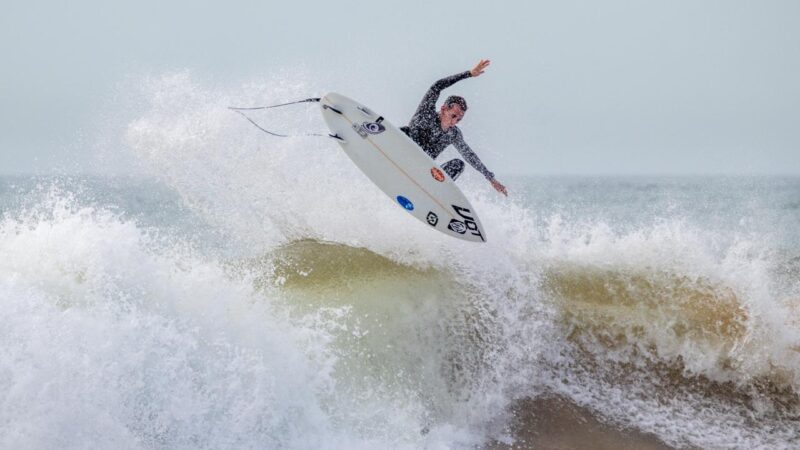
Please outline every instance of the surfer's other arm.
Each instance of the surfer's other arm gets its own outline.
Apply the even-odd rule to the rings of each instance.
[[[474,169],[483,174],[497,191],[507,196],[507,191],[504,185],[495,179],[493,173],[487,169],[480,159],[463,139],[461,132],[457,129],[457,137],[454,141],[453,144],[461,155]]]
[[[491,64],[490,60],[481,59],[470,72],[471,77],[476,77],[481,75],[487,67]],[[491,176],[487,177],[495,190],[507,196],[507,190],[505,186],[494,178],[492,173]],[[467,160],[472,166],[486,176],[487,169],[485,173],[465,155],[462,153]],[[477,163],[483,166],[479,159]],[[474,156],[477,160],[477,155]]]
[[[431,86],[424,96],[417,110],[417,114],[422,113],[432,114],[434,117],[436,114],[436,103],[440,95],[443,90],[464,79],[471,77],[470,71],[466,71],[440,79]]]

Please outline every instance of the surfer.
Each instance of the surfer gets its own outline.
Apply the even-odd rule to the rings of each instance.
[[[436,104],[441,91],[464,79],[481,75],[491,62],[487,60],[481,60],[473,69],[441,79],[434,83],[425,95],[408,125],[400,128],[407,135],[413,140],[434,160],[441,154],[448,145],[452,144],[469,164],[486,177],[498,192],[507,195],[506,187],[495,179],[493,173],[488,170],[464,140],[461,131],[456,125],[463,117],[468,107],[463,97],[453,95],[447,98],[437,114]],[[445,163],[441,167],[454,180],[460,175],[464,168],[464,162],[460,159],[456,158]]]

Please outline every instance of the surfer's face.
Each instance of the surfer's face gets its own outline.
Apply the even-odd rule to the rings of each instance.
[[[443,130],[446,130],[456,125],[464,116],[464,112],[460,105],[454,104],[447,108],[447,105],[443,105],[439,115],[440,119],[440,123]]]

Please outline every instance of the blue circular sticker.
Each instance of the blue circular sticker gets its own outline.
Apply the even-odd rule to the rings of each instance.
[[[397,200],[400,205],[404,208],[409,211],[411,211],[415,208],[412,202],[403,196],[397,196]]]

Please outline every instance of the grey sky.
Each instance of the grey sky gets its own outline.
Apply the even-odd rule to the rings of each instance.
[[[33,1],[5,4],[0,19],[0,173],[41,171],[60,166],[87,170],[94,148],[87,144],[103,125],[117,86],[127,77],[186,68],[201,78],[244,80],[260,73],[301,66],[312,73],[316,84],[363,100],[400,125],[409,117],[426,88],[437,78],[470,68],[482,56],[494,62],[483,77],[465,81],[450,90],[466,96],[471,108],[461,126],[467,139],[490,168],[499,174],[648,174],[719,173],[800,174],[800,1],[622,1],[482,2],[449,1],[363,2],[261,2],[145,1],[123,3],[96,1]],[[357,89],[347,75],[355,72],[372,81]],[[124,134],[124,126],[102,132]]]

